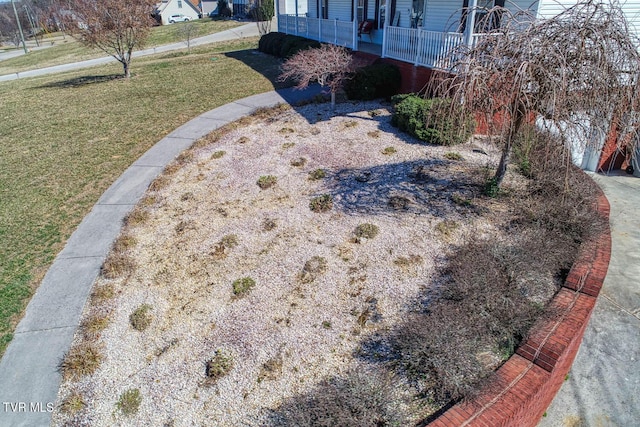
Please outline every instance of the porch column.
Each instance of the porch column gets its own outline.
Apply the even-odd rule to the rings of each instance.
[[[358,24],[357,20],[357,1],[359,0],[353,0],[352,4],[353,16],[352,20],[353,20],[352,24],[353,34],[353,38],[352,42],[354,51],[358,51],[358,34],[357,34],[359,22]]]
[[[464,43],[469,49],[472,45],[473,41],[474,26],[477,4],[477,0],[469,0],[468,4],[464,36]]]
[[[389,22],[391,18],[388,15],[389,10],[386,9],[386,6],[390,6],[390,0],[388,0],[388,1],[385,6],[385,14],[385,18],[383,28],[383,38],[382,45],[381,58],[385,58],[387,49],[388,34]]]

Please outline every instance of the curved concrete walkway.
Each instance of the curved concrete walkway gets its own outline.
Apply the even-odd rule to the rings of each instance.
[[[288,89],[256,95],[233,102],[205,113],[187,123],[165,137],[131,165],[100,198],[69,239],[64,248],[57,256],[29,304],[24,317],[18,325],[14,337],[0,362],[0,427],[21,426],[29,427],[48,426],[61,379],[58,366],[69,347],[80,320],[81,313],[111,245],[119,233],[124,218],[138,202],[149,185],[176,156],[198,139],[212,131],[264,107],[270,107],[283,103],[296,104],[320,93],[320,88],[315,86],[303,91]]]
[[[594,179],[603,190],[610,203],[611,209],[610,218],[612,245],[611,258],[608,271],[581,345],[568,377],[537,427],[629,427],[640,426],[640,179],[619,172],[606,175],[593,175]]]
[[[64,64],[38,69],[9,74],[0,76],[0,82],[18,79],[62,72],[105,64],[117,62],[115,58],[108,56],[99,58],[72,63]],[[190,43],[191,47],[199,46],[216,42],[240,39],[259,35],[258,28],[255,22],[251,22],[231,29],[192,39]],[[134,52],[134,58],[188,48],[183,41],[141,50]]]

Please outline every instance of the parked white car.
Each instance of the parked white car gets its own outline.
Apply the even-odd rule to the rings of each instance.
[[[181,22],[185,22],[190,21],[190,18],[189,17],[182,14],[177,14],[175,15],[171,15],[169,18],[168,22],[170,23]]]

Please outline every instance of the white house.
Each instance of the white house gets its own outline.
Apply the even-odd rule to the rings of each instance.
[[[283,4],[292,0],[279,0],[278,5],[278,31],[291,34],[296,34],[324,42],[342,45],[357,50],[360,43],[364,41],[380,46],[381,56],[432,68],[446,68],[448,52],[463,43],[471,44],[489,30],[492,25],[500,25],[500,17],[496,16],[486,20],[488,10],[496,6],[507,8],[511,15],[527,15],[534,19],[554,16],[580,2],[576,0],[308,0],[308,10],[306,15],[293,13]],[[622,9],[636,34],[640,35],[640,0],[619,0]],[[358,38],[358,23],[368,19],[374,21],[374,30],[364,39]],[[489,24],[482,27],[481,22]]]
[[[154,15],[158,17],[162,25],[170,24],[171,16],[176,15],[183,15],[190,20],[200,19],[201,13],[200,9],[188,0],[164,0],[157,4],[154,13]]]

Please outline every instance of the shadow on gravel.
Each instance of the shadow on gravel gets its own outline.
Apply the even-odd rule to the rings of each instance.
[[[415,215],[428,214],[438,217],[445,217],[453,212],[464,213],[478,213],[479,208],[472,203],[473,199],[479,196],[482,190],[480,182],[474,174],[452,171],[452,161],[435,159],[422,160],[387,164],[365,168],[348,168],[335,171],[327,177],[323,191],[332,195],[335,208],[350,214],[364,213],[382,215],[411,214]]]

